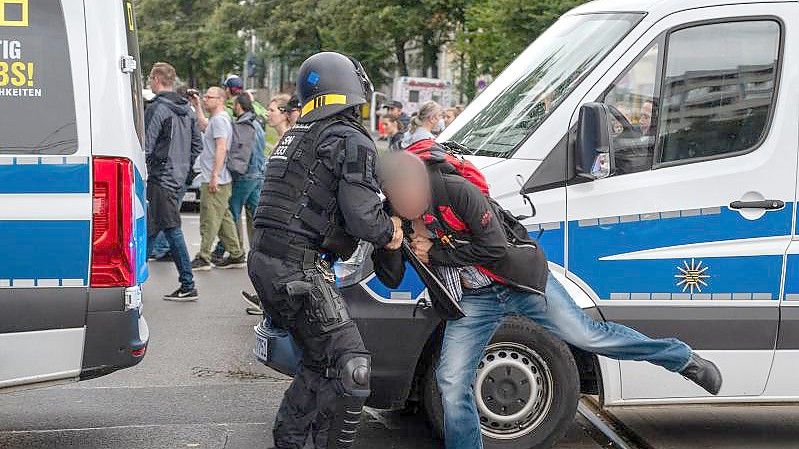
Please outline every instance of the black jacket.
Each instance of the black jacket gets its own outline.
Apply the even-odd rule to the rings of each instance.
[[[195,115],[186,99],[174,92],[161,92],[150,102],[145,111],[145,150],[148,173],[148,182],[154,182],[172,191],[177,191],[184,185],[195,160],[202,150],[202,143]]]
[[[331,118],[340,119],[321,129],[313,142],[304,143],[300,133],[289,130],[282,139],[282,143],[273,151],[267,163],[266,177],[255,219],[255,227],[277,229],[290,232],[314,247],[322,244],[324,239],[351,241],[352,237],[373,243],[377,247],[385,246],[393,237],[394,227],[389,215],[383,210],[379,187],[375,177],[375,166],[377,153],[374,143],[353,114],[345,112]],[[308,188],[300,194],[300,188],[289,185],[300,175],[292,176],[291,183],[286,173],[296,173],[301,162],[296,155],[315,150],[315,164],[321,164],[316,170],[330,174],[335,180],[331,187],[332,205],[328,198],[328,191],[321,195]],[[315,212],[344,229],[335,229],[336,235],[325,236],[319,228],[303,222],[300,218],[286,219],[287,206],[282,203],[286,200],[302,200],[302,195],[314,195],[313,200],[329,204],[320,204],[325,209]],[[313,148],[298,149],[298,145],[312,145]],[[287,160],[287,152],[295,152]],[[306,124],[299,124],[294,127],[310,126]],[[332,249],[329,245],[325,244],[325,248]]]
[[[496,280],[513,287],[544,293],[548,270],[546,259],[542,251],[534,241],[529,245],[511,245],[497,210],[475,185],[459,175],[443,173],[441,177],[450,204],[444,204],[440,195],[434,195],[431,215],[437,219],[427,227],[437,234],[442,232],[450,237],[447,244],[440,239],[434,239],[434,244],[429,253],[430,264],[436,266],[481,266]],[[380,280],[390,287],[398,286],[404,271],[401,252],[376,249],[373,254],[376,273]],[[440,223],[450,218],[466,227],[463,231],[456,231],[449,225]]]
[[[377,153],[374,142],[357,129],[358,124],[353,121],[354,125],[337,124],[330,126],[320,137],[320,145],[317,149],[319,158],[328,158],[334,162],[333,166],[339,177],[337,196],[338,205],[347,234],[372,243],[379,248],[390,242],[393,236],[394,228],[389,215],[383,210],[379,186],[375,176],[375,168]]]

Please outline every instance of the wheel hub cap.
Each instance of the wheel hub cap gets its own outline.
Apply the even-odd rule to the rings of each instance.
[[[478,369],[474,387],[483,432],[491,437],[501,439],[514,439],[532,431],[544,420],[552,402],[552,376],[547,365],[536,352],[522,345],[511,343],[499,343],[488,347]]]

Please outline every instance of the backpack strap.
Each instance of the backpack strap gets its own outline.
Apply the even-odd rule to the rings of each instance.
[[[431,183],[431,189],[432,197],[436,199],[434,202],[440,205],[452,206],[451,198],[445,184],[442,171],[440,169],[436,164],[428,164],[428,170]],[[441,214],[439,208],[434,206],[434,213],[439,220],[442,220]]]

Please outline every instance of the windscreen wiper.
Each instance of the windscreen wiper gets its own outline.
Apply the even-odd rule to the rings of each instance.
[[[461,154],[466,154],[471,155],[476,154],[477,150],[468,147],[458,142],[450,140],[448,141],[440,142],[440,144],[446,148],[454,153]]]

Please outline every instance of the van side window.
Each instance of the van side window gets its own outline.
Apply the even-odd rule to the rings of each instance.
[[[72,73],[66,27],[60,0],[50,1],[0,2],[0,7],[4,8],[0,23],[0,108],[3,112],[3,117],[0,121],[0,154],[45,155],[69,155],[77,152],[78,142]]]
[[[737,154],[755,148],[766,134],[770,115],[774,104],[780,43],[780,26],[776,21],[760,20],[754,21],[715,23],[677,30],[670,34],[660,110],[658,137],[659,162],[666,163],[720,157]]]
[[[131,80],[132,104],[135,129],[141,145],[144,146],[144,120],[143,116],[144,106],[144,101],[142,95],[143,85],[141,67],[141,61],[137,33],[137,24],[132,0],[123,0],[123,6],[125,13],[127,42],[129,55],[133,57],[137,62],[135,70],[130,74]]]
[[[656,121],[653,116],[657,110],[658,99],[657,95],[658,89],[660,44],[657,40],[612,84],[599,101],[607,104],[612,116],[611,133],[614,156],[614,176],[650,170],[654,159],[655,138],[656,134],[655,129]]]

